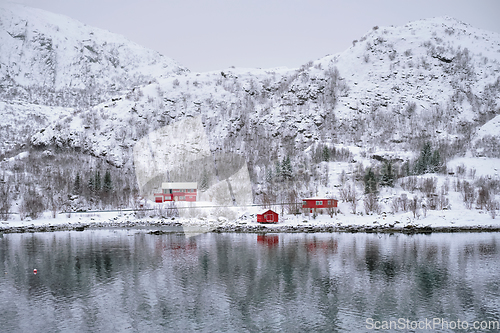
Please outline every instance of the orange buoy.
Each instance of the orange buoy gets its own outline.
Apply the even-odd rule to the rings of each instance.
[[[37,273],[37,269],[34,269],[33,271],[36,276]]]

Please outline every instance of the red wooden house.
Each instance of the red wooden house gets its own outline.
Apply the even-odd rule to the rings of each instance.
[[[257,222],[260,223],[278,223],[278,214],[271,210],[266,210],[259,214],[257,214]]]
[[[155,201],[157,203],[161,203],[171,201],[196,201],[197,193],[197,182],[171,182],[169,183],[162,183],[162,193],[154,193]]]
[[[337,208],[337,206],[338,200],[329,198],[304,198],[303,201],[302,208],[304,213],[314,213],[312,212],[320,213],[324,210],[332,209],[333,208]]]

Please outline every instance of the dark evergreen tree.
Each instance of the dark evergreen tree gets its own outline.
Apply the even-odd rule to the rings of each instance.
[[[439,172],[441,168],[441,159],[440,155],[439,150],[435,149],[433,153],[431,158],[430,161],[429,171],[432,172]]]
[[[278,159],[275,164],[275,176],[278,181],[280,181],[282,176],[282,167]]]
[[[101,180],[100,171],[96,171],[95,175],[94,186],[94,191],[95,193],[99,193],[101,190]]]
[[[266,166],[266,176],[265,174],[266,179],[265,179],[267,184],[269,185],[272,184],[274,175],[273,174],[272,168],[267,168]]]
[[[432,155],[431,146],[430,142],[426,142],[421,150],[419,158],[416,161],[414,167],[414,174],[418,174],[417,175],[426,173],[428,171],[428,167],[430,163]]]
[[[287,157],[283,159],[283,161],[281,165],[281,170],[282,176],[285,180],[289,180],[291,179],[293,174],[292,170],[291,161],[289,156],[287,156]]]
[[[441,159],[440,155],[439,150],[432,151],[432,147],[430,142],[426,142],[423,147],[419,157],[415,162],[413,169],[414,174],[418,175],[426,173],[431,172],[431,173],[440,171],[441,165]]]
[[[111,175],[109,170],[108,169],[105,173],[105,175],[103,181],[103,190],[105,193],[109,193],[112,192],[113,189]]]
[[[329,146],[324,145],[322,155],[322,160],[327,162],[330,161],[330,151],[328,147]]]
[[[81,193],[81,181],[79,173],[77,173],[75,177],[75,180],[73,186],[73,193],[77,195]]]
[[[95,175],[90,174],[89,180],[87,186],[88,189],[90,194],[93,194],[95,191]]]
[[[392,161],[388,160],[390,161],[385,161],[382,170],[382,172],[380,184],[383,186],[395,187],[394,186],[395,173],[394,173]]]
[[[368,168],[364,176],[365,190],[365,194],[372,193],[377,193],[377,178],[374,172],[373,172],[372,168]]]

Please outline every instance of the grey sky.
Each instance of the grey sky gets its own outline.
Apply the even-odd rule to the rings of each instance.
[[[374,26],[402,25],[415,20],[439,16],[450,16],[480,28],[500,33],[500,0],[494,0],[364,0],[360,1],[312,0],[114,0],[10,0],[68,16],[87,24],[118,33],[139,44],[158,51],[194,71],[201,72],[226,68],[230,66],[260,68],[283,66],[293,68],[326,55],[341,52],[349,47],[354,39],[359,39]]]

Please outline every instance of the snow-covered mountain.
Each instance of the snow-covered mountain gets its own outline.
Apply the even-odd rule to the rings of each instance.
[[[3,120],[0,126],[0,152],[10,150],[21,140],[23,141],[36,130],[55,122],[59,116],[72,113],[77,109],[84,109],[122,94],[136,86],[149,83],[159,78],[172,76],[188,71],[184,67],[154,51],[142,47],[127,40],[123,37],[100,29],[89,27],[73,19],[41,10],[11,3],[0,2],[0,114]]]
[[[458,155],[500,157],[498,128],[500,109],[500,34],[478,29],[449,17],[420,20],[401,27],[375,27],[344,52],[309,62],[297,69],[277,68],[264,70],[231,68],[218,72],[192,73],[171,60],[108,32],[89,27],[65,17],[17,5],[0,5],[0,61],[1,91],[0,114],[5,121],[2,125],[3,153],[18,152],[20,143],[44,149],[69,148],[97,157],[118,168],[133,168],[133,147],[149,133],[187,118],[201,117],[211,151],[234,154],[245,157],[255,192],[275,163],[290,155],[299,181],[319,182],[316,173],[317,153],[322,147],[351,149],[358,157],[383,156],[404,159],[417,155],[424,142],[430,141],[446,161]],[[152,155],[157,147],[150,147]]]
[[[86,101],[76,96],[84,95],[89,103],[95,104],[134,86],[150,82],[160,77],[166,77],[185,72],[184,68],[171,59],[165,57],[156,52],[142,47],[127,40],[123,37],[104,30],[90,27],[67,17],[20,5],[0,2],[0,79],[2,83],[1,98],[5,100],[21,100],[37,104],[65,106],[79,106]]]
[[[498,115],[500,98],[500,38],[498,34],[479,30],[451,18],[435,18],[411,23],[403,27],[379,28],[369,32],[345,52],[313,61],[296,70],[280,69],[259,70],[251,69],[229,69],[223,72],[189,73],[174,77],[162,77],[156,82],[138,87],[116,100],[102,103],[61,120],[31,138],[34,145],[67,144],[82,148],[98,156],[113,156],[110,162],[120,166],[129,154],[126,150],[148,132],[186,117],[202,116],[211,138],[212,149],[227,149],[248,155],[249,159],[259,164],[257,154],[267,155],[270,151],[274,158],[288,154],[296,155],[317,142],[328,144],[352,144],[368,149],[409,150],[417,151],[425,139],[445,146],[450,155],[471,152],[497,156],[499,152],[473,147],[476,131],[482,127],[482,137],[497,139],[498,133],[483,134],[486,123]],[[95,118],[98,129],[80,125]],[[78,135],[83,141],[72,139]],[[121,123],[134,126],[116,126]]]

